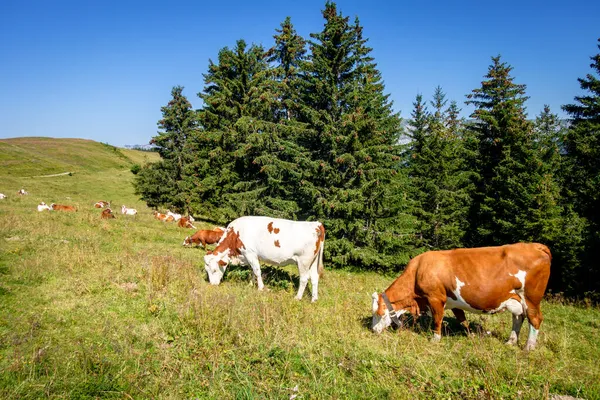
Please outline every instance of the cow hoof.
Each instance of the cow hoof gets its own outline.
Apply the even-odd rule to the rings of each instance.
[[[296,301],[300,301],[302,298],[297,296],[295,298]]]
[[[311,301],[311,303],[315,303],[318,299],[319,298],[312,298]]]
[[[526,351],[530,351],[534,350],[536,345],[534,344],[536,343],[530,344],[532,343],[527,343],[524,349]]]
[[[441,335],[437,334],[434,334],[434,335],[431,340],[432,343],[436,343],[440,342],[441,338]]]

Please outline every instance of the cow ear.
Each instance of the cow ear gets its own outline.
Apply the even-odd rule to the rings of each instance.
[[[374,292],[372,295],[372,309],[373,313],[376,313],[378,311],[379,307],[379,296],[377,292]]]

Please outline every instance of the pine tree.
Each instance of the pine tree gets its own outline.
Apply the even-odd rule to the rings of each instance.
[[[581,258],[582,265],[577,274],[577,288],[580,292],[597,290],[600,280],[600,269],[597,262],[596,252],[600,244],[600,215],[598,211],[600,207],[600,154],[600,53],[590,57],[592,61],[590,65],[593,71],[584,78],[578,78],[581,89],[585,91],[585,95],[575,96],[575,103],[562,106],[564,110],[570,115],[570,126],[564,140],[567,197],[574,206],[578,214],[583,217],[588,225],[586,229],[585,248]],[[600,50],[600,39],[598,39],[598,47]]]
[[[172,98],[166,106],[161,107],[163,117],[157,124],[160,130],[150,143],[157,146],[161,159],[156,165],[150,165],[142,169],[134,182],[137,193],[153,207],[163,206],[172,208],[180,212],[189,212],[187,206],[189,202],[188,191],[184,189],[183,182],[184,171],[192,156],[188,146],[190,138],[197,133],[197,118],[196,114],[187,98],[183,94],[183,87],[177,86],[171,90]]]
[[[459,133],[458,109],[455,102],[448,109],[444,108],[447,102],[441,87],[437,87],[430,103],[434,113],[428,113],[421,95],[417,95],[410,124],[412,131],[411,155],[409,159],[409,169],[415,203],[414,214],[418,219],[419,245],[427,248],[442,249],[462,247],[462,239],[466,231],[466,218],[470,199],[468,174],[464,162],[464,149]]]
[[[471,225],[470,236],[473,245],[494,245],[525,241],[544,241],[551,229],[547,226],[553,224],[547,218],[547,211],[555,215],[556,199],[552,199],[554,189],[549,189],[542,168],[543,164],[534,144],[533,124],[527,120],[524,105],[527,98],[525,94],[526,85],[515,84],[511,75],[512,68],[497,57],[492,57],[492,62],[481,88],[474,89],[467,97],[467,103],[477,107],[470,117],[476,119],[469,127],[476,139],[478,144],[476,164],[474,170],[477,176],[476,186],[470,220]]]
[[[303,66],[301,121],[306,123],[310,130],[298,138],[300,145],[308,151],[301,183],[301,206],[304,216],[323,220],[328,231],[327,258],[332,266],[351,265],[359,267],[384,268],[396,267],[404,261],[394,257],[405,248],[404,226],[406,218],[397,215],[402,208],[403,183],[400,172],[400,148],[397,144],[401,129],[399,116],[393,112],[379,73],[364,39],[358,19],[352,23],[338,12],[335,4],[328,1],[323,12],[325,23],[322,33],[311,34],[311,57]]]

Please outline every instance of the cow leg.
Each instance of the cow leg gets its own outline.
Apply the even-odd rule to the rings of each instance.
[[[317,267],[318,262],[318,258],[317,256],[316,260],[311,267],[310,271],[311,287],[312,293],[312,297],[311,301],[315,303],[318,299],[318,288],[319,278],[318,265]]]
[[[454,308],[453,307],[452,311],[457,319],[460,323],[466,330],[468,335],[472,334],[471,333],[469,328],[469,324],[467,320],[464,312],[462,309]]]
[[[505,343],[509,345],[514,345],[518,343],[518,338],[521,327],[524,320],[524,314],[522,313],[520,314],[512,314],[512,328],[508,341]]]
[[[298,262],[299,275],[300,275],[298,292],[296,298],[297,300],[301,300],[309,279],[310,273],[310,271],[300,262]],[[313,296],[313,301],[315,300]],[[313,289],[314,291],[314,287],[313,285]],[[313,295],[314,297],[314,292]]]
[[[263,291],[264,287],[263,281],[261,275],[260,263],[257,257],[251,257],[247,259],[250,265],[257,280],[258,290]]]
[[[435,342],[439,342],[441,338],[441,330],[444,312],[445,302],[441,300],[435,299],[428,299],[433,318],[434,328],[434,335],[432,341]]]
[[[530,325],[530,329],[527,342],[525,348],[526,351],[532,350],[535,348],[538,334],[543,318],[539,304],[535,304],[530,301],[526,299],[527,310],[526,311],[528,320]]]

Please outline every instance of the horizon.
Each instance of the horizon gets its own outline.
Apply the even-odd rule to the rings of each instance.
[[[219,49],[234,47],[237,39],[271,48],[275,31],[288,15],[298,33],[308,41],[310,33],[320,32],[324,22],[321,13],[326,1],[283,4],[271,0],[252,5],[244,2],[199,5],[192,1],[175,5],[141,2],[89,4],[67,1],[55,4],[35,0],[31,3],[9,2],[0,5],[0,34],[4,57],[0,77],[0,115],[4,123],[0,138],[41,137],[90,139],[120,147],[147,144],[158,131],[157,122],[162,116],[160,108],[168,104],[172,87],[180,85],[195,110],[201,108],[202,102],[196,94],[204,89],[203,74],[207,72],[209,58],[216,62]],[[465,96],[480,85],[493,56],[502,54],[502,60],[513,67],[512,75],[516,83],[527,85],[527,117],[534,120],[546,104],[563,120],[566,116],[559,106],[573,102],[574,97],[582,94],[577,79],[590,73],[590,57],[598,53],[597,42],[600,23],[600,3],[583,4],[507,2],[501,10],[492,5],[469,2],[457,7],[445,3],[427,4],[386,4],[375,7],[352,1],[337,1],[338,11],[352,20],[357,16],[362,26],[395,111],[405,120],[410,117],[415,96],[420,93],[428,103],[437,85],[441,86],[448,101],[457,100],[462,117],[468,118],[473,108],[464,104]]]

